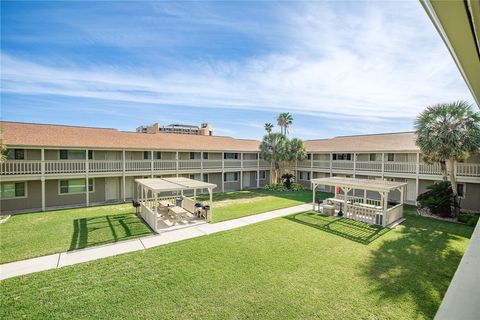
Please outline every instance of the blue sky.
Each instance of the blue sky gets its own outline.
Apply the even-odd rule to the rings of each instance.
[[[1,120],[107,127],[133,131],[138,125],[158,122],[165,124],[184,122],[192,124],[213,123],[215,134],[260,139],[265,121],[274,123],[278,112],[288,111],[293,114],[294,122],[289,134],[305,139],[324,138],[340,135],[375,133],[412,130],[413,119],[427,105],[461,99],[474,102],[446,48],[418,1],[394,2],[377,1],[277,2],[272,1],[222,2],[62,1],[1,1]]]

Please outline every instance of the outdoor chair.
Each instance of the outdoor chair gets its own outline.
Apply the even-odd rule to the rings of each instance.
[[[132,205],[135,209],[136,210],[136,214],[140,213],[139,212],[140,203],[135,201],[136,200],[132,200]]]

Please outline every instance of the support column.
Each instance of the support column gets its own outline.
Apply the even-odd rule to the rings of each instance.
[[[313,179],[313,161],[314,155],[315,154],[311,153],[310,166],[310,179]]]
[[[384,162],[385,158],[385,154],[383,152],[382,154],[382,159],[381,172],[381,176],[382,180],[384,179],[384,175],[385,161]]]
[[[45,197],[46,199],[45,192],[45,151],[42,147],[41,152],[41,188],[42,206],[42,211],[45,211],[46,206]]]
[[[388,200],[388,192],[386,192],[384,193],[383,204],[383,211],[382,226],[384,226],[384,228],[387,224],[387,218]]]
[[[213,203],[212,188],[210,188],[212,187],[208,188],[209,196],[209,203],[210,209],[207,216],[207,222],[211,222],[213,217]]]
[[[419,176],[420,158],[420,154],[421,153],[417,152],[416,159],[416,166],[415,187],[415,205],[418,205],[417,200],[416,200],[419,194]]]
[[[243,171],[241,171],[239,172],[240,182],[240,190],[243,190]]]
[[[179,154],[177,150],[176,155],[176,159],[175,157],[176,161],[176,166],[177,176],[178,178],[179,163]]]
[[[329,166],[330,177],[334,176],[333,175],[332,170],[333,154],[334,153],[330,153],[330,157]]]
[[[85,152],[86,159],[85,162],[85,171],[86,195],[86,204],[87,208],[90,204],[89,197],[89,168],[88,149],[86,149]]]
[[[260,188],[260,167],[259,169],[260,163],[260,156],[258,152],[257,154],[257,167],[256,182],[257,188]]]
[[[316,187],[318,186],[314,183],[312,183],[312,201],[313,209],[311,210],[315,211],[315,201],[316,203],[315,199]]]
[[[353,178],[356,178],[356,153],[353,153]]]
[[[125,176],[126,170],[126,161],[125,157],[126,157],[125,153],[125,149],[122,149],[122,187],[122,194],[123,202],[127,201],[126,200],[126,174]]]
[[[151,178],[155,177],[154,176],[154,152],[152,149],[150,153],[151,157]]]
[[[367,191],[368,190],[364,189],[364,199],[363,203],[366,204],[367,204]]]
[[[221,187],[222,193],[223,193],[225,189],[224,188],[225,171],[224,168],[225,153],[223,151],[222,154],[222,172],[221,183],[222,181]]]

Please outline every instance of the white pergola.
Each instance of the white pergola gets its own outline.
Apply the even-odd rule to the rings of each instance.
[[[173,196],[165,197],[160,196],[161,193],[172,192],[179,192],[183,198],[188,198],[184,196],[184,191],[193,191],[193,199],[189,200],[192,208],[194,204],[196,199],[197,190],[202,190],[207,189],[209,196],[209,202],[208,204],[210,208],[207,214],[206,219],[209,223],[212,219],[213,209],[212,201],[213,189],[216,188],[216,184],[209,183],[183,177],[173,177],[171,178],[155,178],[135,179],[137,187],[137,201],[140,205],[140,212],[145,221],[155,230],[157,229],[156,224],[156,218],[157,210],[162,200],[172,200]],[[194,211],[190,208],[186,209],[190,212]]]
[[[403,207],[406,183],[402,182],[379,180],[362,179],[341,177],[326,177],[324,178],[317,178],[311,180],[313,196],[313,206],[315,210],[315,196],[316,188],[320,185],[332,186],[335,187],[335,196],[332,200],[340,201],[343,204],[346,217],[374,224],[378,215],[382,215],[382,221],[381,225],[386,226],[403,217]],[[389,193],[398,190],[400,193],[400,203],[388,209],[388,197]],[[374,199],[367,199],[367,191],[379,192],[380,200]],[[355,190],[363,190],[363,197],[355,196]],[[342,189],[343,195],[337,195],[337,188]],[[347,194],[354,189],[354,195]]]

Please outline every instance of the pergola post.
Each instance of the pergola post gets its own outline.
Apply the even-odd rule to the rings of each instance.
[[[344,193],[344,217],[347,217],[348,203],[347,205],[348,197],[348,192],[353,189],[346,187],[341,187],[341,188]]]
[[[196,201],[196,189],[194,189],[193,192],[193,200]]]
[[[213,196],[212,194],[213,192],[211,187],[208,188],[209,196],[209,204],[210,208],[209,212],[207,216],[207,222],[211,222],[212,221],[213,211]]]
[[[312,183],[312,189],[313,195],[312,197],[313,211],[315,211],[315,201],[316,203],[315,199],[316,187],[318,186],[314,183]]]
[[[388,200],[388,196],[389,192],[384,192],[383,203],[383,209],[382,226],[386,227],[387,218]]]

